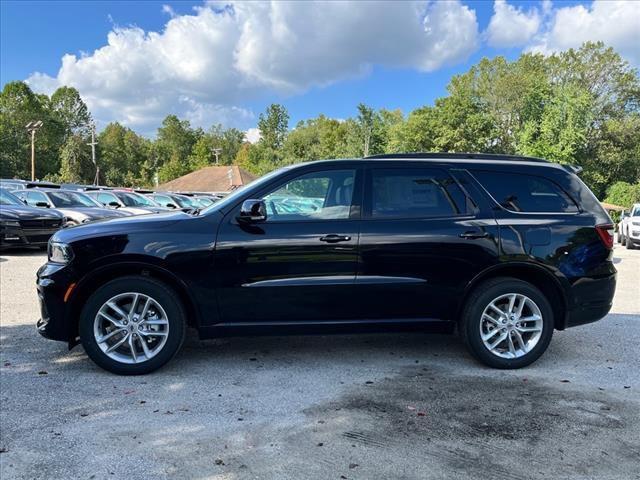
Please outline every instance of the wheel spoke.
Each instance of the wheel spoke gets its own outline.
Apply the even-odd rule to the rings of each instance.
[[[541,317],[538,315],[531,315],[533,316],[523,317],[519,318],[520,322],[528,322],[537,321],[541,320]]]
[[[133,363],[137,363],[137,359],[136,350],[134,343],[134,339],[133,335],[129,335],[129,340],[128,342],[130,349],[133,361]]]
[[[540,332],[542,329],[542,327],[535,325],[537,326],[533,326],[517,327],[515,329],[521,333]]]
[[[501,343],[506,339],[508,335],[507,333],[504,333],[500,335],[500,336],[495,342],[489,345],[489,349],[492,350],[493,350]]]
[[[113,318],[113,317],[101,310],[97,313],[105,319],[117,327],[122,328],[125,326],[119,321]]]
[[[98,339],[96,339],[97,343],[101,344],[118,334],[127,331],[124,329],[117,329],[113,331],[102,337]]]
[[[507,313],[513,313],[513,310],[515,302],[517,297],[516,294],[512,294],[509,298],[509,302],[507,310]]]
[[[515,347],[513,343],[512,335],[510,333],[507,338],[508,342],[509,351],[512,356],[515,357],[516,355]]]
[[[166,337],[168,334],[168,332],[162,331],[152,331],[154,330],[144,331],[140,330],[139,333],[144,336],[153,336]]]
[[[132,301],[128,317],[129,320],[132,321],[135,315],[138,301],[140,295],[136,293],[134,296],[133,301]]]
[[[502,316],[506,313],[501,309],[499,308],[493,303],[492,303],[489,305],[489,309],[490,308],[500,315]]]
[[[515,313],[517,317],[520,317],[521,316],[526,303],[526,297],[522,296],[519,298],[519,302],[516,308],[516,312]]]
[[[149,359],[153,356],[152,352],[149,349],[144,338],[140,336],[139,341],[140,343],[144,352],[146,358]]]
[[[141,313],[140,316],[141,321],[144,321],[146,315],[148,311],[149,307],[151,303],[151,298],[147,298],[144,305]]]
[[[120,315],[123,319],[128,319],[128,314],[118,306],[115,302],[111,301],[109,301],[108,303],[107,301],[107,306]]]
[[[518,343],[520,348],[523,352],[527,352],[528,351],[525,344],[521,334],[519,331],[515,330],[514,330],[517,342]]]
[[[123,338],[111,346],[106,350],[106,353],[111,353],[127,341],[127,339],[131,336],[129,335],[125,335]]]
[[[490,339],[500,332],[500,329],[496,328],[485,334],[482,337],[483,341],[486,341]]]
[[[150,325],[168,325],[168,322],[165,320],[160,319],[156,320],[155,319],[153,320],[147,320],[140,322],[141,324]]]
[[[482,317],[485,320],[489,321],[494,324],[496,325],[500,325],[500,322],[489,315],[485,313],[484,313]]]

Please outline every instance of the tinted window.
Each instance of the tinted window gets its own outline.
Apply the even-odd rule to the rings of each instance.
[[[264,197],[266,203],[268,215],[268,221],[285,221],[331,219],[348,219],[352,200],[355,174],[355,170],[332,170],[328,171],[310,173],[287,182]]]
[[[54,191],[49,192],[49,196],[55,207],[62,208],[68,208],[97,207],[97,205],[88,197],[83,194],[69,191]]]
[[[41,192],[29,191],[27,194],[27,203],[32,206],[37,206],[37,203],[45,203],[49,204],[49,202],[46,196],[42,193]]]
[[[474,171],[473,173],[483,186],[500,205],[506,209],[518,212],[578,212],[577,206],[560,187],[550,180],[541,177],[500,172]]]
[[[456,215],[466,213],[466,200],[465,195],[453,179],[444,172],[436,169],[373,169],[372,173],[371,196],[371,217],[376,218],[409,218],[432,217]]]
[[[13,205],[17,206],[24,205],[18,198],[9,192],[3,189],[0,189],[0,205]]]
[[[115,195],[108,193],[98,193],[97,196],[98,201],[104,205],[108,205],[112,202],[120,204],[115,196]]]

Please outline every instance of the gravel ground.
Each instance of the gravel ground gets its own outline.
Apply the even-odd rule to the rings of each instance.
[[[640,479],[640,252],[615,248],[619,285],[612,314],[600,322],[556,333],[548,351],[534,366],[511,372],[491,370],[473,362],[456,337],[418,334],[239,338],[201,342],[192,334],[180,355],[157,373],[142,377],[118,377],[102,371],[90,362],[80,347],[68,352],[64,344],[39,338],[34,326],[38,313],[34,284],[36,268],[46,260],[42,253],[14,252],[0,255],[0,428],[0,477],[4,480],[16,478],[133,479],[229,479],[262,478],[310,479],[551,478]]]

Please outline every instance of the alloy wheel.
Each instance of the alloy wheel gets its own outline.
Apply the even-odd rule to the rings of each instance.
[[[543,327],[543,319],[540,309],[533,300],[523,294],[509,293],[500,296],[491,301],[483,311],[480,324],[480,334],[485,347],[493,354],[499,357],[510,359],[522,357],[531,351],[541,338]]]
[[[135,292],[127,292],[115,296],[106,301],[100,308],[94,319],[94,337],[97,344],[104,354],[118,362],[128,364],[134,364],[146,361],[156,356],[166,344],[169,332],[169,322],[166,314],[160,303],[150,296]]]

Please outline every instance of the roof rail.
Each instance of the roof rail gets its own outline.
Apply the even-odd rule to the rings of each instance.
[[[546,163],[550,162],[542,158],[514,155],[477,153],[436,153],[430,152],[426,153],[416,152],[414,153],[406,153],[384,154],[375,155],[364,157],[368,159],[452,159],[465,160],[469,159],[486,160],[511,161],[524,161]]]

